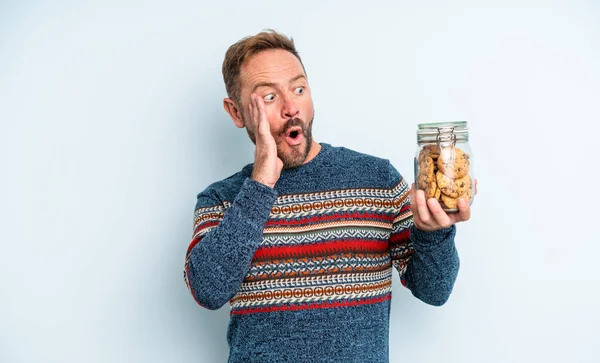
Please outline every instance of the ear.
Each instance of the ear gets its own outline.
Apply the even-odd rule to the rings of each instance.
[[[229,98],[225,98],[223,102],[223,104],[225,111],[229,114],[233,121],[235,125],[239,128],[243,128],[246,126],[245,125],[241,111],[238,108],[236,104],[233,100]]]

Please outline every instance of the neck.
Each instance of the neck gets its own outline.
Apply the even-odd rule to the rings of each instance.
[[[313,140],[312,142],[310,151],[304,163],[305,164],[309,162],[316,157],[316,156],[320,151],[322,147],[320,144]]]

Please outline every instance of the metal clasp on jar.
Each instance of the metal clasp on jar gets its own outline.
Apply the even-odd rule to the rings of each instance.
[[[439,145],[443,164],[450,164],[454,163],[456,156],[455,148],[456,142],[456,135],[454,132],[454,127],[438,127],[438,133],[436,137],[437,144]]]

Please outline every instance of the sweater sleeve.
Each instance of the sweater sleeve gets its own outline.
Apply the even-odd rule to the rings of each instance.
[[[390,182],[392,186],[394,205],[397,209],[394,219],[390,241],[390,251],[393,265],[398,271],[403,285],[411,290],[412,294],[425,303],[436,306],[441,306],[448,300],[456,280],[459,268],[459,258],[454,242],[456,227],[452,226],[441,230],[430,232],[420,231],[413,223],[413,218],[410,206],[410,189],[407,183],[390,163]]]
[[[207,189],[198,195],[194,216],[194,233],[186,254],[184,269],[184,280],[190,292],[198,304],[212,310],[218,309],[228,302],[237,292],[251,264],[252,258],[262,239],[264,225],[267,220],[277,195],[275,190],[247,177],[232,203],[227,207]]]

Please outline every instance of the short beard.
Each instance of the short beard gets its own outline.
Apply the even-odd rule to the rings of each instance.
[[[291,169],[296,168],[304,164],[311,150],[313,141],[312,134],[312,126],[314,119],[314,114],[313,117],[307,126],[300,118],[288,119],[281,131],[277,135],[273,135],[277,146],[277,154],[283,163],[283,169]],[[305,143],[292,148],[291,153],[285,154],[280,145],[285,142],[285,136],[291,127],[301,127],[305,139]],[[256,139],[255,134],[246,127],[246,130],[253,143],[256,144]]]

